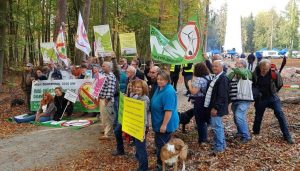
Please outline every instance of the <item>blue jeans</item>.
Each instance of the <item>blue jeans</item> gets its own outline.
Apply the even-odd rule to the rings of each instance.
[[[253,69],[253,62],[248,64],[248,68],[251,72]]]
[[[148,169],[148,157],[146,149],[146,139],[142,142],[139,140],[134,138],[134,139],[135,144],[134,142],[136,148],[136,152],[135,156],[136,158],[139,162],[139,166],[138,171],[147,171]]]
[[[288,124],[285,117],[284,113],[283,113],[280,99],[275,95],[268,97],[262,97],[259,101],[255,103],[255,118],[253,126],[253,131],[255,134],[259,134],[262,120],[264,112],[267,107],[273,109],[274,111],[275,116],[279,122],[280,128],[283,134],[283,137],[287,139],[291,138],[291,136],[288,129]]]
[[[250,135],[247,120],[247,115],[246,117],[251,102],[247,101],[235,101],[237,102],[233,102],[231,107],[234,114],[234,121],[236,125],[238,133],[242,138],[242,139],[249,140],[250,140]]]
[[[32,115],[25,118],[19,119],[18,119],[14,117],[14,120],[18,123],[25,123],[33,121],[35,121],[36,115]],[[51,120],[50,117],[40,117],[40,122],[45,122]]]
[[[216,116],[215,117],[211,117],[211,126],[213,131],[214,137],[214,143],[213,150],[216,151],[221,152],[225,150],[226,146],[225,136],[224,133],[224,129],[222,121],[222,117]]]
[[[171,133],[165,133],[155,132],[155,141],[156,149],[157,163],[158,165],[162,165],[162,162],[160,157],[160,153],[161,149],[171,138]]]

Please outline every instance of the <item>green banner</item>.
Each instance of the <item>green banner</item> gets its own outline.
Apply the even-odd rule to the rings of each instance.
[[[189,22],[181,28],[181,30],[170,40],[164,37],[160,31],[154,27],[150,25],[150,36],[151,54],[154,60],[160,61],[164,63],[171,64],[182,64],[202,62],[204,59],[202,54],[201,45],[202,39],[201,41],[200,32],[199,21],[197,16],[193,16],[195,17],[190,18]]]
[[[73,106],[74,106],[73,112],[99,112],[99,103],[91,94],[93,79],[71,79],[69,80],[52,80],[34,81],[32,85],[31,102],[31,111],[37,111],[40,105],[40,100],[41,102],[42,95],[44,92],[48,92],[54,96],[55,95],[54,91],[55,87],[62,87],[63,91],[69,90],[77,94],[78,94],[78,98]]]
[[[122,92],[120,92],[119,95],[119,104],[118,117],[118,121],[121,125],[122,123],[123,118],[122,115],[123,117],[124,105],[124,96]]]

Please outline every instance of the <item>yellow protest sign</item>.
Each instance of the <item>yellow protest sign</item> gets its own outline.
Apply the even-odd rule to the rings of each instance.
[[[124,97],[123,112],[122,131],[132,136],[141,141],[145,140],[144,139],[145,127],[145,118],[144,120],[145,114],[145,105],[143,101],[142,101],[127,97]]]
[[[119,34],[120,44],[121,54],[124,56],[135,56],[137,53],[136,44],[135,33],[133,32],[131,33],[125,33]]]

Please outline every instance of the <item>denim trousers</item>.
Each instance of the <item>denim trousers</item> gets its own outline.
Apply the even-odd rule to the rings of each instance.
[[[18,123],[25,123],[33,121],[35,121],[36,115],[31,115],[25,118],[19,119],[14,117],[14,120]],[[45,116],[41,117],[40,118],[39,122],[45,122],[50,120],[50,117],[43,117]]]
[[[251,103],[250,101],[235,101],[237,102],[233,102],[231,107],[234,115],[234,122],[237,128],[237,133],[242,139],[249,140],[250,138],[249,127],[248,129],[247,114],[248,110]]]
[[[148,169],[148,157],[146,149],[146,138],[143,142],[139,140],[134,138],[134,143],[136,148],[136,152],[135,156],[136,158],[139,162],[139,164],[138,171],[147,171]]]
[[[171,139],[171,135],[173,134],[169,133],[165,133],[155,132],[155,141],[156,149],[157,163],[158,165],[162,165],[162,162],[160,156],[160,152],[162,147]]]
[[[270,108],[274,110],[275,117],[276,117],[279,123],[282,134],[283,132],[283,137],[287,139],[290,138],[291,138],[291,136],[288,129],[288,124],[286,120],[285,116],[282,110],[281,102],[277,95],[273,95],[273,96],[266,97],[262,97],[259,101],[255,103],[255,117],[253,127],[253,131],[255,134],[259,134],[263,117],[266,108]]]
[[[218,116],[212,116],[211,119],[211,126],[213,131],[214,139],[213,137],[214,141],[213,150],[216,151],[221,152],[225,150],[226,146],[226,144],[224,132],[224,127],[222,121],[222,117]]]

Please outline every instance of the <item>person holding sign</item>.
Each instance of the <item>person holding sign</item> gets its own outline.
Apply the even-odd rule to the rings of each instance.
[[[57,109],[57,110],[54,116],[53,120],[58,121],[59,121],[62,116],[65,110],[66,115],[67,113],[67,117],[70,117],[72,115],[73,109],[73,104],[71,102],[64,98],[65,94],[66,93],[62,92],[62,88],[60,87],[56,87],[55,89],[55,93],[54,102]]]
[[[153,96],[151,100],[151,110],[152,126],[155,133],[155,140],[157,160],[157,168],[160,169],[162,164],[160,157],[160,153],[161,149],[171,138],[171,134],[176,131],[179,125],[179,118],[177,110],[177,97],[176,92],[173,87],[170,83],[170,76],[162,71],[158,73],[157,80],[158,87],[155,91]]]
[[[54,102],[53,97],[50,93],[46,92],[44,92],[42,97],[43,97],[41,101],[40,102],[40,106],[36,114],[34,115],[29,116],[21,119],[19,118],[13,117],[13,120],[17,122],[18,123],[24,123],[34,121],[39,122],[43,122],[48,121],[52,119],[56,111],[56,108]]]
[[[146,129],[144,139],[145,140],[141,141],[135,138],[134,139],[136,149],[136,153],[135,155],[137,159],[139,162],[139,168],[136,170],[145,171],[143,170],[148,170],[148,157],[146,149],[146,135],[149,129],[150,113],[149,109],[150,101],[149,97],[147,96],[148,94],[148,87],[146,82],[142,80],[136,80],[132,82],[133,92],[134,93],[133,98],[139,100],[144,101],[145,103],[145,125]]]

